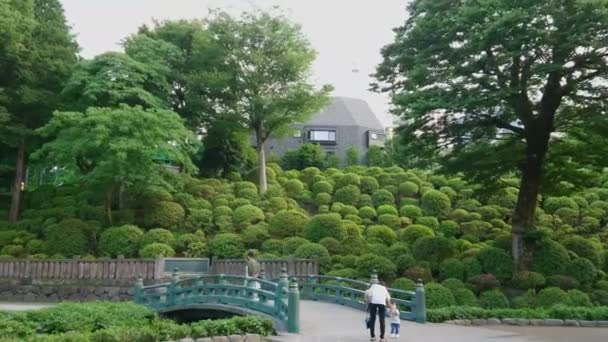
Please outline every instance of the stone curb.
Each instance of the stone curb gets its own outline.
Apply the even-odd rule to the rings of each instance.
[[[534,326],[543,326],[556,327],[560,326],[567,327],[593,327],[608,328],[608,321],[598,321],[576,320],[546,319],[523,319],[505,318],[503,319],[493,318],[487,319],[470,319],[452,320],[443,322],[441,323],[465,326],[475,326],[498,325]]]
[[[264,337],[257,334],[249,334],[245,335],[239,335],[221,336],[202,338],[195,339],[191,338],[183,338],[176,341],[163,341],[166,342],[262,342],[269,341]]]

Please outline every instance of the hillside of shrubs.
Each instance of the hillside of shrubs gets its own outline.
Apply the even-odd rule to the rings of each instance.
[[[467,306],[488,309],[515,308],[547,308],[557,305],[580,307],[608,305],[608,178],[595,180],[597,187],[577,191],[568,183],[559,184],[557,195],[540,198],[536,212],[537,231],[525,237],[536,246],[530,270],[512,275],[510,217],[517,198],[517,179],[504,179],[504,188],[487,195],[476,185],[457,177],[449,178],[415,170],[354,166],[342,169],[330,168],[322,171],[315,167],[286,171],[276,164],[268,164],[269,190],[261,197],[251,177],[233,173],[225,179],[199,179],[179,174],[167,174],[165,183],[135,190],[127,189],[118,201],[122,209],[113,209],[111,225],[103,205],[103,195],[83,185],[43,186],[26,194],[25,210],[18,224],[0,223],[0,246],[2,258],[58,258],[78,256],[82,258],[179,256],[194,257],[242,258],[247,249],[258,250],[260,258],[318,258],[322,274],[368,280],[373,269],[393,287],[411,291],[417,278],[426,283],[427,303],[430,309],[452,306]]]
[[[274,331],[271,320],[256,316],[238,317],[220,320],[206,320],[188,324],[179,324],[167,319],[162,319],[152,309],[129,303],[110,303],[99,302],[83,304],[71,303],[36,311],[26,312],[0,312],[0,342],[111,342],[134,341],[156,341],[177,340],[188,337],[197,338],[216,336],[255,334],[265,336],[272,335]]]

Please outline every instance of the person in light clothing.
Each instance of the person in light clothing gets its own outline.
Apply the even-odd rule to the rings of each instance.
[[[258,279],[260,278],[260,274],[261,270],[260,264],[255,258],[255,252],[251,250],[247,253],[246,275],[251,278]],[[256,281],[251,281],[250,286],[255,289],[260,289],[260,283]],[[257,302],[259,299],[257,292],[252,293],[252,299]]]
[[[391,335],[391,337],[396,338],[400,337],[399,336],[400,320],[400,315],[399,311],[395,302],[391,303],[390,313]]]
[[[386,307],[387,303],[390,303],[390,295],[387,289],[381,281],[379,284],[372,284],[370,288],[365,293],[370,312],[370,329],[371,341],[375,341],[375,326],[376,316],[379,315],[380,327],[380,342],[385,342],[385,325]]]

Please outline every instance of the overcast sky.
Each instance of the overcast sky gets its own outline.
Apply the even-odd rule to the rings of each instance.
[[[406,17],[406,0],[143,0],[61,0],[65,8],[67,19],[76,35],[82,49],[81,54],[85,57],[89,58],[109,50],[121,50],[119,43],[123,38],[136,31],[139,26],[153,20],[203,18],[210,8],[221,8],[233,13],[254,8],[267,9],[278,6],[294,21],[302,25],[303,30],[319,54],[314,65],[314,82],[320,84],[332,84],[335,88],[334,95],[355,97],[365,99],[385,125],[390,124],[393,120],[387,112],[389,98],[383,94],[377,94],[367,91],[372,80],[369,76],[381,60],[379,49],[393,39],[392,28],[403,24]]]

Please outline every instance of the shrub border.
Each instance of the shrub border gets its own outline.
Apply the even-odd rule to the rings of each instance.
[[[441,323],[468,326],[500,325],[523,326],[535,326],[558,327],[560,326],[565,327],[585,327],[608,328],[608,321],[598,321],[580,320],[568,319],[564,320],[560,319],[536,319],[514,318],[505,318],[501,319],[497,318],[490,318],[486,319],[468,319],[448,320]]]

